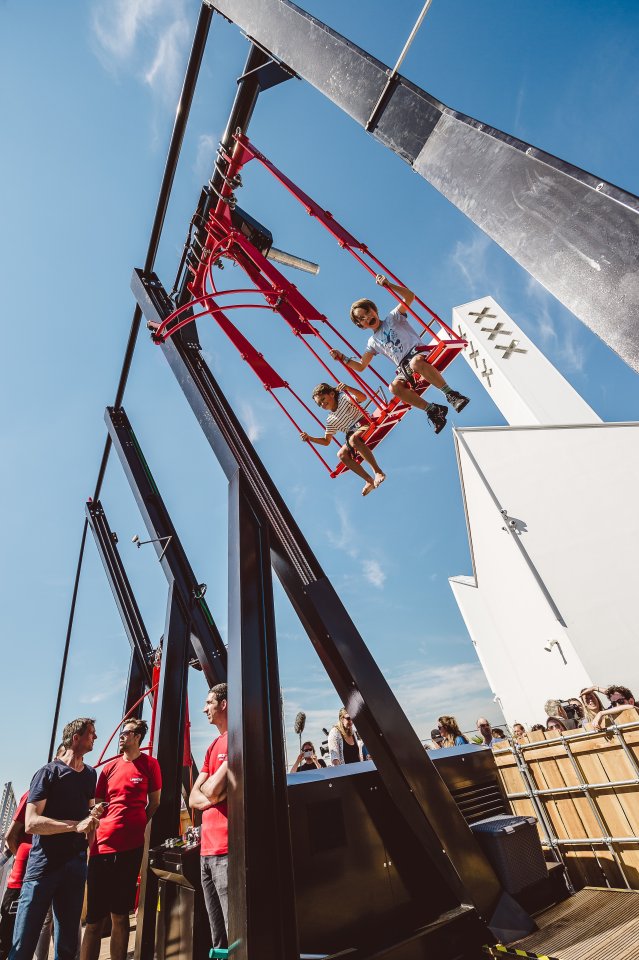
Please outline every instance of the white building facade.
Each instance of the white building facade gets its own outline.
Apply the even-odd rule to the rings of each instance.
[[[453,309],[453,326],[468,342],[465,358],[510,425],[456,430],[455,441],[472,557],[472,575],[451,577],[450,584],[491,688],[509,724],[518,721],[527,724],[544,721],[544,701],[572,697],[588,684],[625,683],[639,696],[639,658],[635,652],[639,587],[639,510],[636,505],[639,470],[639,424],[605,424],[491,297]]]

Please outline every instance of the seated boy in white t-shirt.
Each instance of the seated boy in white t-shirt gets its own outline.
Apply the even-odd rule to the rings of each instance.
[[[300,433],[301,440],[321,445],[329,445],[334,435],[339,432],[345,432],[345,442],[338,452],[338,458],[347,468],[366,481],[361,495],[366,496],[384,481],[385,475],[381,470],[370,448],[363,442],[362,435],[368,427],[366,419],[352,398],[360,404],[366,399],[365,394],[356,388],[341,383],[335,388],[326,383],[320,383],[314,389],[312,395],[316,403],[323,409],[329,411],[326,423],[325,437],[314,437],[305,432]],[[355,459],[354,453],[358,454],[373,468],[374,477]]]
[[[348,358],[338,350],[330,350],[331,356],[357,372],[363,371],[378,353],[385,355],[396,364],[396,377],[389,385],[392,393],[405,403],[425,411],[437,434],[445,427],[448,408],[444,405],[426,402],[413,388],[415,384],[414,373],[444,393],[445,397],[458,413],[470,402],[468,398],[449,387],[439,371],[427,361],[428,347],[424,346],[408,321],[406,308],[413,302],[415,294],[407,288],[390,282],[383,275],[377,275],[376,283],[395,292],[403,300],[384,319],[380,318],[376,304],[367,298],[354,301],[350,310],[351,320],[359,327],[370,332],[366,350],[360,360]]]

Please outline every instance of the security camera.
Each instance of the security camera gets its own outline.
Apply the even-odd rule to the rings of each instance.
[[[137,534],[132,537],[132,543],[139,544],[139,539],[140,541],[139,534],[138,536]]]

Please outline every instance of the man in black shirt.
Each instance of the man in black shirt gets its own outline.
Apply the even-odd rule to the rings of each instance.
[[[83,756],[92,749],[96,738],[94,720],[87,718],[79,718],[66,725],[63,732],[64,753],[38,770],[31,781],[26,809],[25,829],[33,835],[32,847],[24,880],[15,923],[13,944],[8,960],[32,960],[47,909],[52,906],[57,929],[56,946],[56,960],[74,960],[78,944],[78,932],[86,880],[88,839],[96,828],[105,807],[93,805],[97,778],[95,770],[83,762]]]

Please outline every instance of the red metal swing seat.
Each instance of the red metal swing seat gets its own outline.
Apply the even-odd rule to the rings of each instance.
[[[274,391],[286,390],[324,430],[324,423],[227,317],[227,312],[237,309],[266,309],[279,314],[327,373],[331,381],[337,383],[346,376],[355,382],[367,398],[360,408],[369,425],[364,437],[366,443],[374,449],[411,408],[394,396],[384,394],[389,385],[371,364],[366,370],[381,383],[381,390],[369,384],[367,379],[340,364],[348,372],[338,377],[328,365],[330,351],[334,345],[327,338],[333,335],[355,355],[359,352],[299,291],[233,222],[232,212],[235,205],[234,188],[241,184],[240,171],[253,158],[272,174],[370,275],[384,274],[397,284],[404,284],[379,259],[256,149],[247,137],[237,132],[232,154],[220,153],[227,165],[223,186],[205,224],[206,240],[195,267],[189,267],[192,277],[187,286],[193,298],[153,328],[153,339],[160,344],[184,326],[205,315],[212,316],[272,396],[299,433],[303,429]],[[408,311],[421,328],[425,346],[430,348],[428,362],[442,371],[467,344],[461,338],[417,296]],[[223,258],[230,259],[243,269],[253,286],[235,290],[217,290],[212,271]],[[313,444],[308,444],[333,478],[347,469],[342,463],[332,468]],[[243,297],[248,294],[258,297],[256,302],[226,302],[230,296]],[[429,385],[416,376],[416,391],[421,395]],[[326,361],[314,345],[325,347]]]

